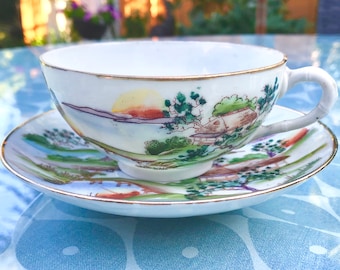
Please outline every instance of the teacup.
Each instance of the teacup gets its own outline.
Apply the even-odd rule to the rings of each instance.
[[[244,145],[257,138],[306,126],[318,120],[327,114],[337,99],[337,90],[336,83],[328,73],[316,67],[306,67],[290,71],[286,66],[287,58],[281,51],[263,47],[215,42],[173,41],[122,41],[115,42],[74,45],[53,50],[43,54],[40,59],[43,72],[49,89],[58,110],[74,131],[87,141],[102,149],[118,161],[118,165],[122,171],[133,177],[155,181],[174,181],[198,176],[211,168],[214,159]],[[282,121],[266,126],[262,124],[278,99],[294,84],[303,81],[311,81],[319,83],[323,90],[323,95],[317,106],[309,113],[297,119]]]

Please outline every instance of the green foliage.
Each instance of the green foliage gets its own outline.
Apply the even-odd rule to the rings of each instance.
[[[107,158],[101,159],[103,158],[94,157],[90,157],[82,158],[79,156],[75,156],[55,155],[47,155],[47,159],[51,161],[61,162],[65,164],[69,163],[72,164],[81,164],[85,166],[87,166],[88,169],[92,167],[97,167],[102,166],[103,168],[107,167],[112,168],[117,167],[117,161]],[[84,174],[86,172],[85,169],[82,173]],[[75,172],[80,173],[80,170]]]
[[[64,43],[72,41],[78,41],[80,40],[80,36],[77,32],[72,30],[72,31],[69,36],[69,34],[68,33],[55,31],[54,29],[49,29],[48,34],[44,36],[36,37],[32,42],[31,40],[30,45],[35,46],[42,46],[48,44],[53,44]]]
[[[197,35],[218,34],[255,33],[256,10],[257,0],[194,0],[194,7],[190,13],[191,25],[189,28],[182,25],[178,25],[178,35]],[[267,7],[267,33],[304,33],[309,25],[306,19],[286,19],[287,13],[286,0],[268,0]]]
[[[55,128],[51,130],[45,130],[43,136],[36,134],[30,134],[30,133],[23,135],[24,139],[28,141],[32,142],[48,149],[58,150],[63,151],[68,151],[72,148],[77,148],[81,147],[84,148],[88,148],[88,144],[73,132],[64,129],[60,130]]]
[[[282,145],[282,141],[280,140],[274,141],[271,139],[265,142],[260,142],[256,144],[252,147],[252,151],[259,152],[265,152],[269,157],[273,157],[285,151],[286,148]]]
[[[207,196],[211,196],[212,193],[218,191],[222,190],[226,190],[240,187],[240,183],[237,181],[220,181],[216,182],[214,181],[203,181],[205,182],[201,182],[194,184],[196,185],[188,185],[185,196],[188,200],[197,200],[206,198]]]
[[[253,160],[259,160],[264,159],[268,157],[266,154],[256,153],[252,153],[241,157],[236,157],[229,160],[229,164],[234,164],[248,161]]]
[[[251,182],[258,181],[269,181],[274,179],[278,176],[280,176],[280,169],[272,169],[269,165],[266,169],[258,171],[256,170],[249,171],[240,173],[239,176],[240,177],[238,181],[241,183],[247,184]]]
[[[103,24],[107,25],[111,24],[116,20],[120,18],[120,15],[117,9],[116,11],[115,5],[113,0],[107,0],[105,4],[104,4],[99,8],[98,12],[93,14],[88,10],[86,5],[80,4],[77,2],[72,0],[67,2],[67,5],[64,11],[65,16],[70,19],[75,20],[73,19],[84,21],[89,21],[96,24]]]
[[[70,7],[71,8],[66,8],[64,11],[65,16],[68,18],[74,19],[78,19],[82,20],[85,17],[86,13],[84,9],[80,8],[73,9]]]
[[[192,123],[201,121],[201,115],[194,113],[194,109],[206,104],[206,100],[196,92],[192,91],[188,99],[183,93],[179,92],[173,101],[169,100],[165,100],[164,105],[169,109],[162,112],[165,117],[173,117],[174,119],[173,123],[169,123],[165,124],[165,128],[166,128],[170,131],[177,129],[182,125],[186,125]]]
[[[71,147],[76,147],[80,146],[84,147],[89,145],[73,132],[65,129],[60,130],[56,128],[55,128],[51,130],[45,130],[43,136],[53,143],[55,145]]]
[[[231,134],[226,133],[222,135],[221,140],[216,141],[215,144],[216,145],[217,145],[221,148],[225,148],[232,147],[235,142],[239,142],[240,138],[242,138],[242,133],[243,129],[241,126],[240,128],[236,128]]]
[[[147,32],[146,25],[149,19],[146,15],[141,14],[139,10],[134,10],[131,15],[124,20],[124,24],[126,32],[125,36],[127,37],[131,37],[135,38],[140,37],[145,37],[147,36]]]
[[[175,136],[165,140],[164,142],[156,140],[153,140],[146,142],[145,147],[147,155],[148,154],[152,155],[156,155],[173,150],[182,148],[187,146],[190,145],[190,140],[184,137],[181,137]]]
[[[26,140],[31,141],[37,143],[37,144],[47,146],[47,148],[51,148],[51,144],[50,143],[46,138],[46,137],[36,134],[26,134],[23,136]]]
[[[272,103],[273,103],[276,96],[275,94],[278,89],[279,85],[278,82],[278,78],[276,76],[275,81],[273,86],[265,85],[264,89],[263,90],[265,94],[265,96],[258,99],[258,103],[260,112],[263,112],[268,110]]]
[[[245,108],[249,108],[253,110],[255,110],[256,106],[256,99],[250,100],[247,98],[242,98],[237,95],[233,95],[233,96],[223,98],[219,103],[215,105],[213,112],[212,111],[213,116],[220,116],[228,113],[233,111]]]
[[[181,161],[192,161],[198,158],[204,157],[208,155],[210,153],[208,145],[203,145],[195,149],[190,149],[185,152],[187,153],[177,156],[179,157]]]
[[[1,0],[0,11],[0,48],[13,47],[21,46],[25,45],[23,40],[23,36],[20,18],[20,10],[17,8],[19,4],[20,0]]]
[[[192,106],[191,104],[186,102],[186,98],[182,93],[178,93],[176,97],[177,102],[173,104],[175,110],[180,114],[183,112],[188,111],[188,112],[192,110]]]

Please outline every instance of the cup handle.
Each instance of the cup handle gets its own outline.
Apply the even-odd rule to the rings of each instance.
[[[301,128],[309,125],[317,121],[328,114],[330,110],[336,102],[338,95],[338,89],[335,81],[325,70],[315,67],[310,66],[292,70],[286,67],[285,77],[284,75],[283,86],[280,95],[281,98],[286,92],[288,90],[297,83],[302,82],[317,82],[323,89],[322,96],[316,107],[311,111],[305,115],[294,119],[281,121],[268,125],[261,125],[253,138],[254,139],[273,134]]]

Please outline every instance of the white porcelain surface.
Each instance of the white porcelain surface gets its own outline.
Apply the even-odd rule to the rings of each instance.
[[[267,137],[253,142],[216,160],[213,167],[205,175],[172,183],[160,183],[129,177],[119,170],[117,163],[76,136],[61,117],[56,110],[35,117],[17,128],[7,137],[2,146],[2,159],[8,169],[36,189],[54,198],[82,207],[107,213],[130,216],[147,217],[185,217],[225,212],[260,203],[286,192],[302,183],[325,167],[333,158],[337,149],[337,140],[328,128],[319,122],[297,131],[292,131]],[[285,118],[294,118],[302,114],[282,107],[275,106],[268,123]]]
[[[253,139],[272,134],[301,128],[314,122],[326,115],[337,99],[337,87],[333,79],[325,71],[313,67],[309,67],[293,70],[286,68],[286,58],[283,53],[269,48],[216,42],[143,41],[87,44],[65,47],[45,53],[40,57],[42,69],[54,101],[60,113],[77,134],[103,149],[119,162],[121,169],[131,176],[138,177],[142,174],[145,179],[158,181],[160,173],[165,181],[176,181],[184,178],[195,177],[210,167],[212,161],[222,155],[241,147]],[[311,81],[319,83],[323,89],[323,95],[318,105],[308,114],[300,118],[273,124],[269,126],[261,126],[274,105],[294,84],[305,81]],[[200,166],[201,170],[193,169]]]
[[[114,42],[90,44],[73,47],[67,47],[52,51],[41,56],[41,61],[45,64],[57,68],[64,69],[97,75],[102,75],[118,77],[146,77],[150,78],[171,77],[182,77],[219,75],[234,72],[243,72],[246,70],[254,70],[282,64],[285,60],[285,56],[282,52],[272,49],[259,47],[248,45],[238,45],[230,43],[206,42],[152,41],[131,41],[127,42]]]

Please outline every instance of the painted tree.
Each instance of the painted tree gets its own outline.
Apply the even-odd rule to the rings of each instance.
[[[33,134],[29,133],[24,135],[24,137],[26,140],[34,142],[48,148],[52,149],[57,147],[60,148],[71,148],[69,149],[78,148],[88,148],[89,146],[87,142],[82,139],[77,135],[74,132],[63,129],[61,130],[60,130],[56,128],[53,129],[44,131],[43,135]]]
[[[168,100],[170,99],[165,100],[164,104],[167,110],[163,110],[163,115],[166,117],[173,118],[173,122],[164,124],[165,128],[169,130],[170,132],[184,130],[192,127],[201,126],[201,122],[202,118],[201,114],[203,105],[206,104],[206,100],[199,94],[193,91],[192,90],[189,97],[186,97],[183,93],[179,92],[173,100]]]
[[[260,97],[258,100],[259,111],[262,113],[263,112],[268,111],[268,110],[275,101],[276,95],[276,93],[279,87],[278,79],[276,76],[275,81],[273,86],[267,85],[266,84],[263,90],[265,95],[263,96],[265,97]]]
[[[260,142],[256,144],[252,147],[252,150],[258,152],[265,152],[268,156],[269,157],[273,157],[281,153],[286,149],[282,144],[282,140],[278,140],[274,141],[275,140],[271,139],[265,142]]]

